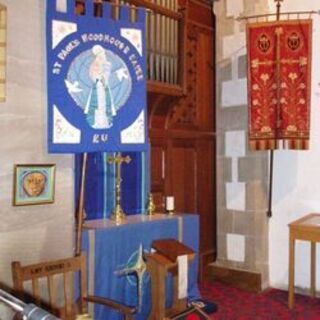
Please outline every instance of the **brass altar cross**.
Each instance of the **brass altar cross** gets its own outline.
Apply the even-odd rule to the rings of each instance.
[[[120,152],[118,152],[115,157],[108,156],[108,163],[110,164],[115,163],[116,167],[116,205],[111,216],[111,219],[115,221],[117,223],[121,223],[122,220],[126,219],[126,215],[121,207],[121,184],[122,180],[121,175],[121,167],[123,163],[130,163],[131,159],[129,156],[123,157],[122,157]]]

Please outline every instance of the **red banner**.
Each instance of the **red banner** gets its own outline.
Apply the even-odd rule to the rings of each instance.
[[[278,21],[252,24],[248,24],[247,29],[248,59],[248,90],[249,112],[249,142],[251,150],[263,150],[278,149],[279,141],[283,141],[283,148],[300,150],[309,148],[310,115],[311,61],[312,20],[292,20],[290,21]]]

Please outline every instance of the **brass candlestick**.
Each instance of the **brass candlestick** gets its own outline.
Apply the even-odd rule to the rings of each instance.
[[[110,218],[116,222],[117,223],[121,223],[125,218],[126,220],[126,215],[123,210],[121,206],[121,184],[122,180],[121,175],[121,167],[124,162],[128,164],[131,160],[130,156],[123,157],[122,158],[121,153],[117,153],[115,157],[108,157],[108,163],[112,164],[113,163],[117,164],[116,165],[116,205],[114,209]]]
[[[167,214],[170,215],[174,215],[175,214],[174,210],[167,210]]]
[[[148,203],[147,212],[148,215],[153,215],[155,211],[155,205],[153,201],[153,197],[152,193],[149,193]]]

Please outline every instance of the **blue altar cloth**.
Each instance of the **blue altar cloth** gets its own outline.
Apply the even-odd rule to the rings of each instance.
[[[83,237],[83,250],[87,251],[88,271],[88,293],[113,299],[132,306],[138,306],[137,283],[136,276],[132,275],[128,276],[120,276],[115,273],[133,264],[136,260],[140,244],[142,244],[144,251],[150,252],[150,247],[153,240],[164,238],[173,238],[182,242],[197,252],[199,248],[199,219],[197,215],[190,214],[170,216],[162,214],[157,214],[151,217],[140,215],[128,216],[125,223],[117,226],[111,220],[94,220],[86,222]],[[138,320],[146,320],[151,309],[151,293],[150,278],[148,274],[145,274],[143,282],[142,308],[134,318]],[[195,258],[189,265],[188,280],[188,300],[192,300],[200,298],[197,282],[198,266],[198,253]],[[91,313],[94,313],[94,318],[98,320],[119,320],[123,317],[116,312],[105,307],[97,305],[92,305]],[[166,287],[167,296],[166,301],[167,306],[170,306],[172,302],[172,278],[168,276]]]

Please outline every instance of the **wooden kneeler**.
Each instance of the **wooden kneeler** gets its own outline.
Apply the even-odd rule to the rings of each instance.
[[[194,251],[177,240],[171,239],[160,239],[162,240],[157,240],[152,243],[152,247],[157,252],[146,255],[147,261],[147,269],[150,274],[151,278],[152,304],[149,320],[159,320],[170,319],[175,315],[187,309],[187,299],[178,299],[178,270],[177,257],[183,255],[188,255],[188,263],[194,259],[195,255]],[[173,303],[170,309],[165,308],[166,293],[165,290],[166,277],[168,272],[173,273]]]

